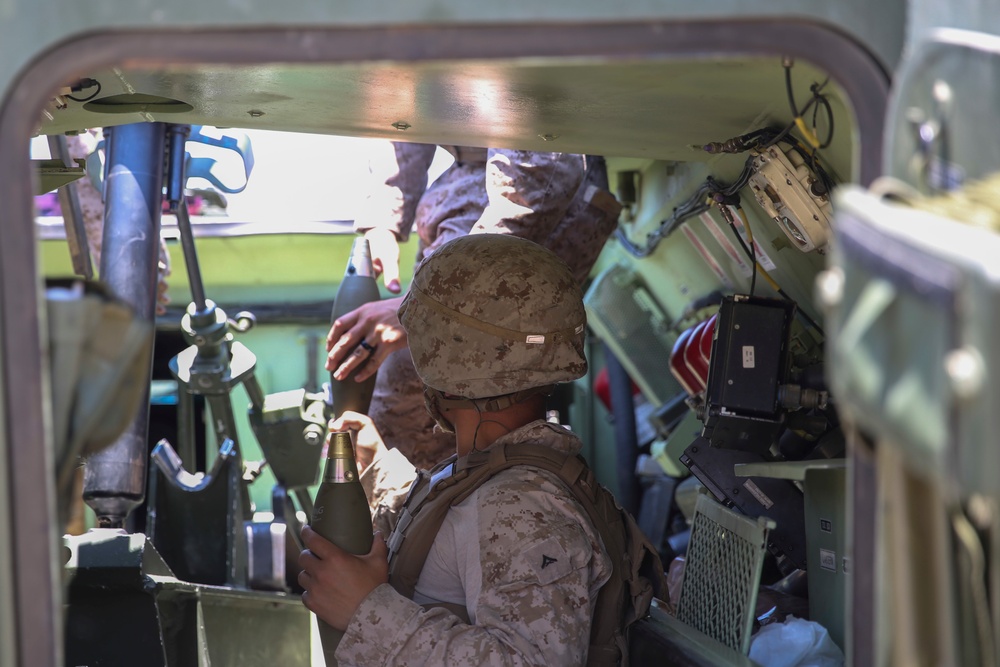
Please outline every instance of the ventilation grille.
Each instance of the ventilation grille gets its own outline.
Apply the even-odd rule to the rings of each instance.
[[[774,522],[763,517],[753,520],[726,508],[707,495],[703,494],[698,497],[686,559],[681,593],[677,609],[677,619],[745,655],[749,649],[753,619],[768,531],[774,527]]]

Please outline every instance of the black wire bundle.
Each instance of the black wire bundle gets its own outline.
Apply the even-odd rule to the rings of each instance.
[[[706,151],[712,153],[738,153],[754,150],[760,150],[779,143],[785,144],[801,156],[806,165],[816,174],[825,192],[816,194],[828,194],[835,188],[835,180],[820,163],[816,151],[828,147],[832,141],[834,132],[834,115],[829,101],[822,91],[830,79],[810,85],[812,96],[801,110],[796,106],[791,77],[792,61],[783,63],[788,101],[794,120],[782,129],[762,128],[722,142],[713,142],[705,146]],[[645,244],[640,246],[631,241],[621,227],[616,228],[615,236],[629,254],[640,258],[649,256],[660,242],[678,229],[683,222],[708,210],[719,195],[726,199],[735,194],[747,184],[753,172],[753,157],[747,159],[739,177],[731,185],[721,185],[711,177],[698,187],[694,194],[673,210],[672,215],[661,221],[659,227],[648,235]],[[790,134],[802,117],[809,109],[813,110],[812,122],[813,134],[809,143],[814,147],[810,152],[801,141]],[[821,108],[825,111],[828,127],[826,139],[821,143],[814,135],[819,112]],[[751,258],[755,261],[754,253],[750,252]]]
[[[710,209],[717,196],[730,197],[734,195],[747,184],[752,173],[752,157],[746,161],[739,177],[731,184],[721,184],[710,176],[698,188],[694,194],[673,210],[672,214],[661,222],[658,228],[647,236],[646,244],[639,246],[631,241],[620,226],[616,230],[616,237],[625,249],[632,255],[640,258],[649,256],[660,242],[678,229],[683,222]]]
[[[819,162],[816,151],[830,147],[834,134],[834,116],[829,100],[821,92],[829,82],[829,77],[821,83],[813,83],[810,87],[811,97],[802,109],[798,108],[795,100],[791,76],[793,62],[783,62],[786,92],[793,120],[770,141],[764,144],[765,147],[780,142],[786,143],[802,157],[805,162],[820,179],[828,193],[836,186],[834,180]],[[802,143],[789,134],[811,107],[813,111],[812,120],[812,151],[804,149]],[[820,107],[825,111],[828,128],[827,136],[821,143],[815,133]]]

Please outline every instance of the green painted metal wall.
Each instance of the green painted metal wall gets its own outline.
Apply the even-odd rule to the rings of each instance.
[[[556,0],[540,3],[530,0],[515,0],[501,4],[433,0],[395,1],[376,3],[349,2],[305,3],[292,8],[264,0],[248,0],[239,3],[174,0],[167,2],[131,2],[127,0],[105,0],[71,5],[59,0],[4,0],[0,5],[0,25],[7,26],[0,40],[0,91],[6,90],[17,74],[38,53],[73,36],[98,31],[197,29],[224,26],[255,28],[262,26],[343,26],[510,23],[655,21],[664,19],[672,21],[743,17],[758,19],[793,16],[833,25],[871,48],[889,68],[896,64],[902,47],[903,7],[898,3],[872,3],[865,0],[845,0],[837,3],[793,0],[761,0],[751,3],[738,0],[717,0],[711,3],[693,3],[682,0],[647,0],[618,4],[590,1]]]

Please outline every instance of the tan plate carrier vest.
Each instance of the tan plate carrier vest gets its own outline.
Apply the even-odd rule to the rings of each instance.
[[[591,667],[628,665],[627,631],[630,625],[647,614],[653,596],[666,597],[666,585],[661,562],[657,552],[630,515],[621,509],[610,492],[596,481],[582,456],[562,453],[543,446],[521,443],[495,447],[485,452],[475,452],[460,459],[454,456],[442,462],[429,472],[421,472],[411,488],[396,526],[389,540],[390,585],[401,594],[412,599],[417,581],[433,542],[450,508],[464,500],[490,478],[501,471],[514,466],[530,466],[556,474],[584,510],[601,538],[613,565],[612,575],[599,592],[592,623],[587,665]],[[450,610],[465,622],[470,622],[467,610],[461,605],[437,604]]]

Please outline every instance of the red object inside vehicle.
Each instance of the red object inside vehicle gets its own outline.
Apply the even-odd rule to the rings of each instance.
[[[693,395],[697,393],[698,379],[687,366],[684,359],[684,352],[689,341],[693,333],[693,327],[682,332],[675,343],[671,353],[669,363],[671,372],[688,394]]]
[[[612,408],[610,392],[610,382],[607,368],[605,366],[597,375],[594,380],[593,387],[594,392],[609,412],[613,412]],[[633,396],[640,394],[640,389],[633,380],[631,384]]]
[[[670,368],[671,372],[688,394],[693,396],[705,390],[707,383],[711,348],[717,317],[717,313],[681,333],[674,345],[670,358]]]

